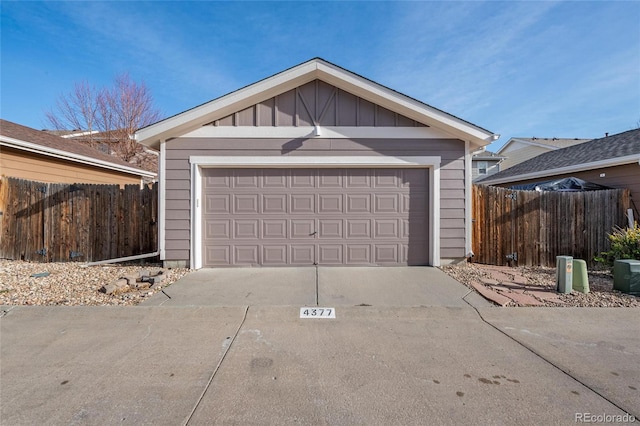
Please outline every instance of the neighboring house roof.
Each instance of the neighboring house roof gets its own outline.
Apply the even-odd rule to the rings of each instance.
[[[500,155],[512,145],[518,143],[526,145],[535,146],[549,150],[555,150],[578,144],[586,142],[592,139],[568,138],[539,138],[533,137],[531,138],[515,137],[510,139],[505,145],[500,148],[496,153]]]
[[[161,140],[166,140],[183,135],[211,122],[304,84],[314,80],[319,79],[376,104],[457,138],[470,142],[473,147],[485,146],[499,138],[494,133],[358,75],[320,58],[315,58],[301,64],[201,105],[138,130],[135,137],[139,143],[158,149]]]
[[[570,173],[593,169],[640,162],[640,128],[621,133],[544,153],[479,181],[484,184],[497,184],[528,179],[534,179],[553,175]]]
[[[49,133],[24,126],[0,118],[0,145],[1,145],[80,163],[87,164],[124,173],[153,178],[156,174],[133,166],[124,161],[79,142],[63,138]]]
[[[485,151],[480,153],[472,155],[472,160],[477,161],[498,161],[506,158],[505,156],[497,155],[499,154],[489,151]]]

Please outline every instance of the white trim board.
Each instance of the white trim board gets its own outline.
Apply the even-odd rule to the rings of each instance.
[[[429,255],[429,263],[433,266],[440,266],[440,170],[441,156],[391,157],[374,157],[370,156],[354,157],[335,157],[331,156],[323,157],[300,156],[292,157],[251,157],[235,156],[223,157],[201,156],[191,156],[189,160],[191,165],[191,228],[190,233],[191,245],[190,266],[193,270],[202,268],[202,212],[201,208],[202,174],[202,168],[218,167],[223,168],[371,168],[429,168],[429,203],[430,207],[429,224],[431,237]]]
[[[158,233],[158,250],[160,254],[160,260],[166,260],[166,234],[165,230],[166,216],[166,199],[165,195],[166,181],[166,141],[162,140],[160,143],[160,155],[158,163],[158,170],[159,174],[158,185],[158,190],[159,194],[158,199],[158,220],[159,224]]]
[[[430,139],[454,139],[451,135],[431,127],[363,127],[341,126],[310,126],[288,127],[258,126],[203,126],[180,137],[189,138],[273,138],[294,139],[298,138],[315,139],[426,139],[424,143],[428,143]]]

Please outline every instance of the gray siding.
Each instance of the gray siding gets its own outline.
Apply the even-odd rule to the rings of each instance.
[[[358,126],[381,127],[424,127],[424,125],[406,117],[344,91],[319,80],[316,80],[286,92],[243,110],[210,123],[215,126],[312,126],[316,124],[324,126]]]
[[[441,139],[436,140],[404,139],[359,139],[355,140],[343,139],[312,139],[302,140],[268,139],[224,139],[180,138],[169,141],[166,146],[166,229],[166,260],[189,260],[190,222],[190,170],[189,157],[193,155],[204,156],[225,156],[232,155],[269,156],[294,155],[314,156],[333,155],[356,156],[360,155],[427,156],[438,156],[442,157],[441,168],[441,189],[440,193],[441,205],[441,259],[457,259],[465,257],[465,229],[464,142],[459,140]]]

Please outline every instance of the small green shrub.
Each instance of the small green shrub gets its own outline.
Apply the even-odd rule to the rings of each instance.
[[[611,249],[606,252],[602,252],[602,257],[597,257],[595,260],[609,266],[613,266],[615,260],[624,259],[636,259],[640,260],[640,227],[636,221],[633,228],[622,228],[616,227],[613,232],[608,236],[611,243]]]

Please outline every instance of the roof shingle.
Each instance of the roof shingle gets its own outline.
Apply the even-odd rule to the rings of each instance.
[[[0,135],[10,138],[39,145],[47,148],[59,150],[113,164],[139,170],[143,174],[148,174],[148,172],[118,158],[110,155],[71,139],[67,139],[15,123],[0,118]]]
[[[640,155],[640,129],[635,129],[606,137],[593,140],[542,154],[481,180],[482,183],[489,183],[495,180],[514,177],[531,173],[557,169],[633,155]]]

